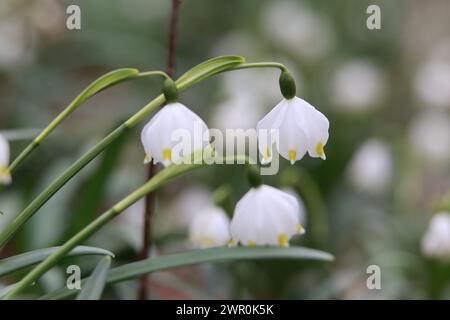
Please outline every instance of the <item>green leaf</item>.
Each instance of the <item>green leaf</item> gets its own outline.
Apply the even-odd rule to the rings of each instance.
[[[134,68],[120,68],[122,69],[117,69],[105,74],[90,84],[76,99],[79,101],[84,101],[90,97],[113,85],[128,79],[131,78],[137,77],[139,73],[139,70]]]
[[[280,248],[276,247],[260,247],[252,248],[246,247],[224,248],[215,248],[189,251],[187,252],[151,258],[117,267],[112,269],[108,272],[107,283],[109,284],[137,278],[148,273],[196,264],[240,260],[271,259],[301,259],[323,261],[329,262],[335,260],[331,254],[325,252],[307,248],[299,247]],[[73,296],[74,292],[65,288],[61,288],[40,298],[42,299],[61,299]]]
[[[230,56],[221,56],[213,58],[202,63],[196,66],[189,70],[180,77],[176,82],[178,89],[184,89],[210,76],[221,72],[234,67],[245,62],[245,58],[241,56],[228,55]]]
[[[79,300],[96,300],[100,299],[102,293],[105,285],[108,272],[111,262],[111,256],[107,256],[101,259],[92,273],[86,281],[76,299]]]
[[[40,262],[44,260],[49,256],[61,248],[59,247],[51,247],[49,248],[41,249],[25,253],[7,258],[0,261],[0,277],[11,273],[23,268],[31,266]],[[114,256],[113,252],[103,249],[94,247],[82,246],[76,246],[67,256],[94,255],[103,255]]]

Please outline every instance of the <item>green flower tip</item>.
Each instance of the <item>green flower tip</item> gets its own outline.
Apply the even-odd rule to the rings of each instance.
[[[166,102],[168,103],[172,103],[177,101],[178,99],[178,90],[175,83],[172,79],[169,78],[164,81],[163,93],[165,97]]]
[[[292,99],[296,94],[296,86],[295,81],[291,74],[287,71],[283,71],[280,76],[279,81],[280,89],[282,93],[283,96],[287,99]]]

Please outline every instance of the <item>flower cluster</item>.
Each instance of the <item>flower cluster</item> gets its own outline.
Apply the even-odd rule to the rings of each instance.
[[[261,164],[271,163],[274,145],[281,156],[288,160],[293,164],[307,153],[312,157],[326,158],[324,148],[328,140],[329,121],[325,116],[309,103],[295,96],[295,81],[287,71],[283,71],[280,77],[280,89],[285,98],[257,124],[258,136],[258,148],[261,155]],[[199,116],[177,101],[176,87],[173,82],[167,82],[164,91],[168,104],[159,111],[147,124],[142,131],[141,138],[145,153],[145,163],[150,162],[152,158],[154,163],[161,163],[166,166],[170,165],[183,157],[205,148],[209,143],[208,127]],[[195,133],[200,133],[201,141],[191,140],[188,146],[183,146],[182,150],[174,150],[177,134],[179,139],[182,131],[190,137],[195,137]]]
[[[195,216],[189,230],[191,242],[197,247],[204,248],[225,245],[228,241],[232,247],[239,243],[246,246],[269,245],[288,246],[291,236],[304,233],[304,229],[300,222],[300,208],[297,199],[288,193],[261,183],[259,175],[250,172],[249,177],[252,189],[237,203],[231,223],[223,210],[216,206],[206,209]],[[326,159],[324,147],[328,140],[329,121],[326,117],[307,102],[295,96],[296,90],[295,81],[287,71],[282,71],[279,82],[284,99],[257,124],[258,138],[258,148],[261,155],[261,164],[271,163],[274,145],[280,155],[288,160],[293,164],[307,153],[312,157]],[[163,90],[167,103],[149,122],[142,131],[141,139],[145,152],[145,162],[161,163],[167,166],[209,145],[209,130],[204,121],[185,106],[178,102],[178,92],[175,84],[172,80],[166,79]],[[182,147],[182,150],[176,150],[176,136],[181,137],[181,132],[195,139]],[[196,134],[200,133],[202,141],[195,141]]]

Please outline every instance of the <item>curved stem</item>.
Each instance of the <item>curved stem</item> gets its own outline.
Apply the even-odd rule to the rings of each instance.
[[[151,76],[160,76],[166,79],[171,79],[171,78],[166,72],[162,71],[144,71],[146,72],[141,72],[135,77],[138,78],[145,78]]]
[[[281,70],[279,71],[287,71],[287,67],[280,63],[274,62],[259,62],[255,63],[243,63],[231,69],[227,70],[228,71],[245,69],[256,68],[277,68]]]
[[[62,258],[80,243],[84,241],[107,223],[133,204],[148,194],[175,178],[188,172],[206,166],[206,162],[197,163],[193,160],[193,164],[186,164],[174,165],[163,170],[157,174],[150,180],[116,204],[93,221],[74,236],[63,245],[55,252],[37,266],[15,285],[16,286],[5,295],[3,299],[10,299],[37,280],[41,276],[58,262]],[[226,157],[222,163],[228,163],[231,158],[238,162],[243,160],[247,163],[251,162],[248,156],[244,155],[236,155],[238,156]]]
[[[93,96],[109,87],[123,82],[129,80],[154,76],[161,76],[165,78],[170,78],[164,71],[148,71],[140,73],[137,69],[117,69],[102,76],[93,82],[87,87],[44,129],[40,133],[16,158],[9,167],[10,174],[13,174],[21,163],[31,154],[33,150],[37,148],[62,122],[84,102]]]

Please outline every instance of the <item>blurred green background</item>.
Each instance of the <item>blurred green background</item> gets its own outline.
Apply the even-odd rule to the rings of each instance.
[[[337,256],[333,264],[294,262],[239,262],[216,265],[205,265],[152,274],[149,283],[152,298],[299,298],[341,299],[450,298],[450,271],[448,256],[437,256],[422,247],[423,238],[433,213],[450,210],[446,202],[450,189],[450,3],[443,0],[422,1],[297,0],[230,0],[226,1],[184,0],[181,6],[176,55],[176,75],[204,60],[222,54],[244,55],[248,61],[278,61],[287,65],[297,79],[298,93],[327,116],[331,124],[326,161],[306,158],[292,166],[282,158],[280,174],[264,178],[267,184],[295,189],[306,206],[306,235],[292,242],[328,251]],[[66,8],[72,1],[44,0],[2,0],[0,4],[0,131],[10,138],[13,158],[25,147],[36,130],[45,127],[89,82],[114,68],[135,67],[141,70],[165,69],[171,0],[115,0],[75,1],[81,7],[82,30],[66,30]],[[7,256],[33,249],[60,244],[99,214],[145,181],[147,167],[142,165],[143,151],[139,141],[141,125],[115,144],[74,178],[31,219],[2,254]],[[61,172],[112,129],[158,94],[162,85],[158,79],[144,79],[125,83],[107,90],[90,100],[65,121],[15,174],[13,185],[0,193],[0,230]],[[213,128],[252,128],[282,98],[278,88],[278,70],[245,70],[213,77],[182,93],[181,98]],[[207,167],[178,180],[157,192],[157,205],[153,229],[155,244],[151,254],[165,254],[189,249],[186,231],[194,213],[211,203],[211,193],[222,184],[232,185],[235,202],[249,189],[242,166]],[[90,240],[89,244],[112,250],[116,254],[115,265],[136,260],[140,250],[143,205],[140,201]],[[96,256],[68,260],[44,276],[29,294],[34,296],[65,285],[65,265],[76,262],[89,274],[97,260]],[[109,288],[105,297],[127,299],[136,298],[137,282],[131,281]],[[371,3],[381,7],[381,30],[369,30],[366,26],[367,8]],[[366,268],[371,265],[381,266],[382,290],[368,290]],[[442,244],[450,254],[450,232],[447,228]],[[21,273],[0,280],[4,286],[18,280]]]

